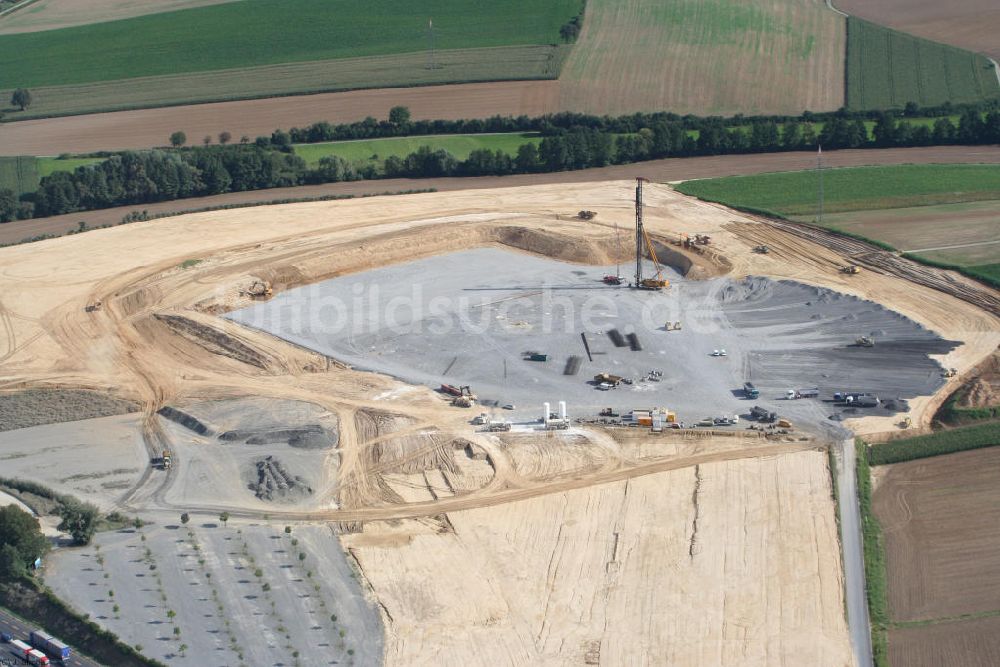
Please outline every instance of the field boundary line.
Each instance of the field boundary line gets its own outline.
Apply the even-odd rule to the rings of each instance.
[[[6,10],[0,11],[0,18],[10,15],[17,11],[35,3],[41,0],[25,0],[22,2],[14,5]]]
[[[993,240],[989,241],[985,241],[970,243],[951,245],[925,248],[901,250],[901,252],[908,253],[915,253],[962,248],[973,247],[987,245],[1000,244],[1000,240]]]

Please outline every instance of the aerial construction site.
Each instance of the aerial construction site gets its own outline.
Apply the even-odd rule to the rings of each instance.
[[[33,480],[141,518],[147,525],[134,531],[100,533],[90,546],[50,555],[45,581],[61,598],[151,657],[176,665],[353,664],[504,664],[853,665],[863,663],[867,623],[853,494],[853,435],[920,431],[960,378],[1000,345],[997,294],[973,281],[795,223],[776,222],[696,200],[643,179],[407,195],[208,212],[100,230],[0,250],[2,475]]]

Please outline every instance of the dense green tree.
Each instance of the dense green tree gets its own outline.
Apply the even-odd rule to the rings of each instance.
[[[26,110],[32,102],[32,96],[29,90],[24,88],[17,88],[13,93],[11,99],[11,104],[18,107],[22,111]]]
[[[218,138],[218,142],[222,145],[226,145],[231,141],[232,137],[231,133],[227,131],[219,132]]]
[[[48,541],[42,534],[37,519],[15,505],[8,505],[0,508],[0,568],[0,578],[12,579],[23,575],[34,560],[47,552],[50,546]]]
[[[411,120],[411,113],[408,107],[404,106],[395,106],[390,109],[388,117],[388,122],[397,128],[402,128],[408,126]]]
[[[521,145],[518,149],[515,161],[517,171],[523,173],[529,173],[537,171],[540,165],[540,161],[538,147],[533,143],[527,143]]]
[[[16,219],[18,210],[18,200],[13,190],[6,188],[0,188],[0,223],[9,222]]]
[[[175,131],[170,135],[169,140],[172,147],[178,148],[182,146],[186,143],[187,139],[186,134],[182,131]]]
[[[98,510],[94,505],[74,500],[65,500],[57,511],[62,520],[58,527],[59,530],[69,532],[72,536],[75,543],[79,545],[88,545],[95,532],[99,515]]]

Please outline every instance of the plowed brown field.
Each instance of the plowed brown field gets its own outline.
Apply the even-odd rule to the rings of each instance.
[[[224,130],[236,137],[269,134],[275,129],[306,125],[323,120],[333,123],[355,122],[370,116],[385,119],[393,105],[408,105],[414,119],[448,119],[479,118],[494,115],[541,115],[555,110],[558,98],[558,83],[554,81],[513,81],[504,82],[366,90],[115,112],[23,121],[0,125],[0,155],[54,155],[66,152],[80,153],[93,151],[148,148],[167,145],[170,133],[183,130],[193,144],[206,135],[214,137]]]
[[[940,667],[944,665],[960,665],[964,667],[994,667],[1000,663],[1000,617],[987,618],[937,624],[929,626],[894,629],[889,631],[889,652],[891,664],[907,667]]]
[[[997,37],[1000,32],[1000,5],[994,0],[955,0],[948,2],[937,0],[836,0],[835,5],[841,10],[864,19],[932,40],[987,54],[995,59],[1000,58],[1000,41]]]

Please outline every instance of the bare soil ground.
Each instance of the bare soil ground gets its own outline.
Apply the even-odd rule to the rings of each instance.
[[[960,0],[944,3],[933,0],[838,0],[834,3],[838,9],[865,19],[925,38],[986,54],[995,59],[1000,59],[1000,43],[996,37],[1000,30],[1000,7],[992,0]]]
[[[543,183],[584,183],[626,178],[642,175],[654,181],[665,182],[722,176],[808,169],[815,165],[815,154],[806,152],[665,159],[634,164],[567,172],[499,177],[416,179],[391,179],[264,190],[122,207],[21,221],[0,225],[0,244],[10,244],[45,234],[60,235],[77,228],[80,221],[94,227],[119,224],[124,216],[134,211],[145,210],[152,214],[188,211],[206,207],[248,204],[291,198],[312,198],[347,195],[358,196],[431,188],[443,191],[513,187]],[[1000,147],[950,147],[868,150],[846,150],[830,152],[826,159],[830,167],[910,163],[1000,163]],[[0,125],[0,133],[7,129]]]
[[[1000,663],[1000,616],[970,620],[939,623],[927,626],[890,629],[889,634],[889,656],[891,664],[909,667],[939,667],[943,665],[961,665],[965,667],[992,667]]]
[[[8,34],[49,30],[72,26],[124,19],[149,14],[230,2],[235,0],[42,0],[23,9],[12,13],[0,19],[0,34]]]
[[[0,290],[6,315],[0,385],[111,388],[140,403],[139,428],[148,457],[171,448],[179,459],[169,471],[147,469],[117,498],[117,506],[165,525],[189,511],[196,526],[212,522],[225,510],[235,522],[334,522],[349,538],[385,610],[387,655],[396,664],[427,662],[462,653],[469,663],[529,662],[558,653],[621,664],[634,655],[698,664],[768,664],[795,662],[851,665],[827,459],[805,435],[740,438],[677,434],[624,443],[581,427],[582,439],[541,438],[567,453],[564,458],[529,442],[509,448],[498,437],[472,431],[469,411],[451,407],[432,391],[335,364],[325,357],[217,317],[253,302],[246,289],[257,280],[268,280],[277,292],[341,275],[473,247],[498,247],[595,264],[614,246],[614,224],[628,227],[633,219],[632,180],[473,190],[211,212],[101,230],[0,250]],[[648,186],[647,227],[657,237],[711,233],[714,245],[696,260],[719,271],[797,279],[876,301],[963,345],[942,357],[942,364],[964,372],[996,349],[1000,338],[998,318],[947,294],[877,271],[847,277],[836,269],[846,258],[818,244],[736,212],[683,197],[664,185]],[[159,416],[161,407],[251,397],[309,403],[336,417],[340,430],[335,462],[322,463],[336,488],[314,494],[312,507],[262,506],[252,493],[210,496],[223,465],[193,465],[200,452],[189,429]],[[232,598],[240,561],[221,542],[204,551],[225,608],[266,617],[233,631],[264,659],[272,659],[280,622],[269,620],[267,599]],[[309,628],[294,597],[300,583],[290,578],[273,591],[279,612]],[[163,574],[168,601],[191,584],[178,558]],[[139,632],[150,652],[164,658],[173,641],[156,639],[166,626],[149,622]],[[161,598],[136,586],[138,612],[162,623]],[[889,417],[870,417],[848,424],[865,433],[892,428]],[[103,606],[103,624],[118,628],[106,595],[68,594]],[[754,255],[754,231],[764,227],[775,254]],[[921,424],[935,397],[911,400],[912,419]],[[225,619],[221,612],[203,627],[185,620],[182,638]],[[56,458],[47,474],[66,478],[75,471]],[[584,222],[574,216],[581,209],[598,211],[597,220]],[[179,331],[164,315],[199,325]],[[197,645],[218,651],[215,638],[202,637]]]
[[[206,135],[216,138],[221,131],[229,131],[237,141],[244,134],[251,138],[280,129],[308,125],[318,121],[344,123],[362,120],[369,115],[385,120],[391,107],[398,105],[408,106],[414,119],[455,119],[485,117],[493,115],[542,115],[556,110],[558,83],[554,81],[510,81],[504,82],[365,90],[179,106],[42,119],[0,124],[0,155],[51,155],[123,149],[146,148],[168,145],[170,133],[183,130],[193,144]]]
[[[891,465],[882,473],[873,500],[874,509],[881,523],[886,544],[890,610],[894,621],[913,621],[1000,610],[1000,529],[995,512],[1000,496],[1000,448],[989,448]]]
[[[344,539],[392,620],[386,656],[387,666],[432,662],[448,665],[530,664],[591,664],[768,665],[794,661],[806,664],[853,665],[843,615],[842,581],[836,550],[837,537],[825,457],[817,451],[776,457],[711,464],[484,509],[449,514],[452,530],[440,535],[413,521],[395,526],[366,524],[365,532]]]
[[[795,113],[836,109],[844,104],[844,63],[846,29],[843,17],[828,9],[821,0],[766,0],[752,4],[637,0],[591,0],[588,4],[582,32],[560,76],[560,107],[565,110],[613,114],[658,110],[705,115]]]

